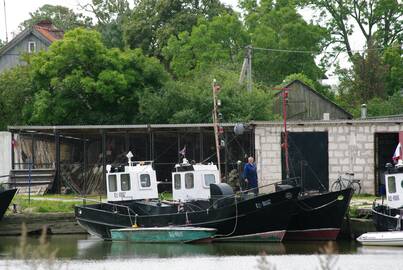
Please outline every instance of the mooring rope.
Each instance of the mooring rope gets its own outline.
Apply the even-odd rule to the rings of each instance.
[[[296,204],[298,207],[304,211],[308,212],[321,209],[330,205],[338,201],[337,197],[336,199],[330,202],[320,206],[316,207],[312,207],[302,201],[298,201],[297,199]],[[303,203],[306,206],[302,206]]]

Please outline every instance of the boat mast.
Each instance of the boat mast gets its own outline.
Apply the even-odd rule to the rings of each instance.
[[[290,176],[289,163],[288,138],[287,121],[287,109],[288,91],[289,89],[285,87],[281,88],[274,88],[271,90],[279,90],[281,91],[282,101],[283,123],[284,132],[283,135],[283,142],[281,146],[284,150],[285,162],[286,178],[287,180]]]
[[[286,174],[286,178],[287,180],[290,176],[289,169],[289,162],[288,143],[288,139],[287,120],[287,106],[288,90],[287,88],[283,88],[282,91],[282,97],[283,113],[283,117],[284,137],[284,146],[285,158]]]
[[[218,169],[221,175],[220,155],[220,150],[219,133],[219,131],[220,133],[222,128],[219,126],[218,109],[219,106],[217,98],[217,94],[220,90],[220,86],[217,84],[215,79],[214,79],[212,84],[213,100],[213,110],[212,115],[214,131],[215,139],[216,150],[217,160]]]

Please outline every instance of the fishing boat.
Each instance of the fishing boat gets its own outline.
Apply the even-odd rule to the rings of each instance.
[[[343,190],[334,192],[328,192],[316,195],[306,196],[299,196],[296,202],[296,211],[292,217],[289,224],[284,240],[336,240],[340,232],[342,224],[350,203],[351,198],[354,192],[353,188],[348,188]]]
[[[0,220],[2,219],[4,215],[15,195],[17,191],[17,189],[0,189]]]
[[[388,232],[371,232],[363,234],[359,237],[358,236],[357,241],[361,243],[362,245],[379,246],[403,246],[403,232],[401,231],[392,231]]]
[[[377,231],[399,231],[403,230],[403,161],[401,145],[403,145],[403,132],[399,132],[399,142],[395,152],[394,159],[396,163],[394,166],[390,163],[386,164],[385,183],[386,191],[386,195],[381,203],[374,202],[372,210],[372,218]]]
[[[199,241],[207,241],[212,239],[215,234],[217,230],[213,228],[189,227],[168,226],[166,227],[147,227],[145,228],[137,227],[118,229],[111,229],[111,235],[112,241],[126,241],[140,243],[189,243]]]
[[[200,227],[217,229],[217,237],[228,237],[261,233],[274,234],[286,230],[295,207],[295,201],[300,191],[300,187],[293,187],[283,190],[266,194],[257,195],[245,193],[239,195],[235,194],[230,186],[220,181],[219,172],[215,164],[189,164],[186,159],[181,163],[176,165],[172,177],[173,201],[158,200],[157,182],[151,162],[131,162],[132,155],[128,155],[128,162],[127,166],[115,168],[108,164],[106,178],[108,202],[90,204],[86,203],[75,207],[75,214],[77,222],[90,233],[107,240],[112,239],[110,230],[131,227],[135,224],[142,228],[175,226],[188,227]]]
[[[348,209],[354,190],[350,188],[347,188],[342,190],[333,192],[324,191],[320,193],[301,193],[295,202],[295,212],[293,213],[285,235],[284,240],[335,240],[339,235],[343,221]],[[288,88],[280,88],[281,94],[282,98],[283,118],[283,141],[282,148],[284,152],[285,162],[285,170],[286,178],[281,181],[287,185],[291,184],[298,185],[296,179],[290,178],[288,144],[287,111]]]

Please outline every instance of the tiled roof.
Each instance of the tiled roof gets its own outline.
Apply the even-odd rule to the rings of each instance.
[[[34,25],[33,28],[51,42],[55,41],[56,40],[62,39],[64,34],[63,30],[61,30],[55,27],[50,21],[46,20],[44,21],[42,21]]]

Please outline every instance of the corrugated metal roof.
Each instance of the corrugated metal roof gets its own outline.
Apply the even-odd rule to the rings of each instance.
[[[158,129],[181,128],[212,128],[214,124],[210,123],[196,123],[192,124],[161,124],[139,125],[71,125],[49,126],[8,126],[8,131],[45,131],[78,130],[127,130],[134,129],[132,130],[151,129]],[[221,126],[226,127],[233,127],[237,123],[221,123]]]

